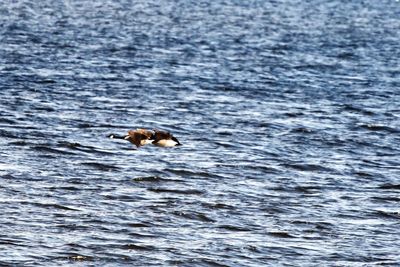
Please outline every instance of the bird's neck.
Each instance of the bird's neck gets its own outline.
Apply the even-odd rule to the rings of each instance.
[[[109,137],[113,139],[126,139],[127,135],[123,136],[123,135],[114,134],[110,134]]]

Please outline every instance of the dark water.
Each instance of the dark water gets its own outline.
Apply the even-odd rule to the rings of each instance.
[[[0,2],[0,138],[1,151],[0,164],[0,265],[29,266],[334,266],[400,266],[400,261],[400,88],[400,2],[394,0],[374,1],[233,1],[110,1],[22,1],[5,0]],[[123,133],[135,127],[159,128],[171,131],[183,143],[182,147],[166,149],[149,146],[136,150],[128,143],[107,139],[109,133]]]

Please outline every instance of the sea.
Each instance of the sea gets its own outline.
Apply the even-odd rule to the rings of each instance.
[[[400,2],[395,0],[213,0],[1,0],[0,8],[0,266],[195,266],[209,267],[310,266],[400,266]],[[123,135],[135,128],[157,129],[171,132],[183,146],[165,148],[149,145],[138,148],[126,141],[106,138],[111,133]]]

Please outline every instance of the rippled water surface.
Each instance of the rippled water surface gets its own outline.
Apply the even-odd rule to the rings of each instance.
[[[66,1],[49,1],[5,0],[0,2],[0,208],[0,265],[11,266],[237,266],[400,266],[400,260],[400,144],[400,2],[392,0],[318,1],[240,1],[130,1],[126,0]],[[143,147],[137,150],[127,142],[105,138],[110,133],[122,134],[136,127],[157,128],[171,131],[184,146],[173,148]]]

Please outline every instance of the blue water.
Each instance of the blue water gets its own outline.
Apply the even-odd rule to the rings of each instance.
[[[180,1],[76,0],[52,1],[2,0],[0,6],[0,265],[9,266],[345,266],[400,266],[400,161],[400,2],[393,0],[317,1],[256,1]],[[184,146],[172,148],[146,146],[136,150],[130,143],[106,138],[109,133],[123,134],[138,127],[170,130]]]

